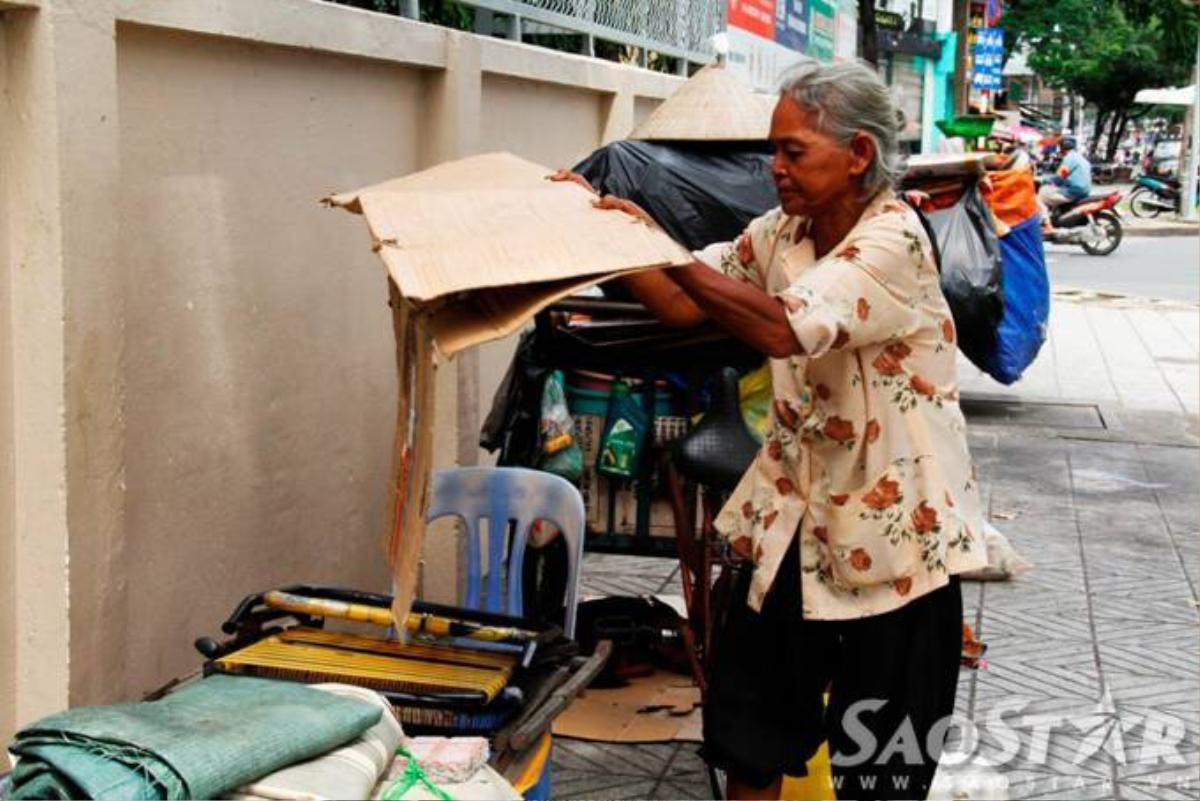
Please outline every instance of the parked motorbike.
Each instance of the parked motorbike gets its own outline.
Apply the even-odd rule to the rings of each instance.
[[[1119,215],[1115,208],[1122,196],[1120,190],[1101,195],[1091,195],[1082,199],[1062,204],[1051,210],[1051,223],[1053,230],[1043,236],[1046,243],[1080,245],[1084,251],[1092,255],[1108,255],[1116,249],[1122,240],[1123,229]]]
[[[1129,200],[1130,210],[1134,216],[1147,219],[1156,217],[1164,212],[1179,213],[1182,194],[1181,182],[1178,178],[1143,174],[1138,177],[1136,188],[1131,192]],[[1198,191],[1197,202],[1200,202],[1200,191]]]

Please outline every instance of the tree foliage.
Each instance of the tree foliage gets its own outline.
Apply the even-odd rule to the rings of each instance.
[[[1141,89],[1188,84],[1195,59],[1196,39],[1200,16],[1194,4],[1180,0],[1011,0],[1006,5],[1004,24],[1009,52],[1020,46],[1027,48],[1029,66],[1051,86],[1078,95],[1097,108],[1097,134],[1107,122],[1110,130],[1108,159],[1112,156],[1134,107],[1134,98]]]
[[[421,21],[461,30],[471,30],[474,23],[474,9],[451,0],[422,0],[420,7]],[[331,0],[339,4],[398,16],[401,9],[401,0]]]

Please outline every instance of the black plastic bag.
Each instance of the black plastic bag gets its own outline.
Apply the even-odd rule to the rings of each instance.
[[[481,428],[480,445],[490,452],[500,451],[497,462],[501,466],[535,466],[541,454],[540,441],[541,398],[545,380],[551,369],[536,352],[536,339],[534,331],[528,330],[522,334],[512,361],[494,395],[492,406]]]
[[[638,204],[676,241],[694,251],[715,242],[731,241],[745,230],[750,221],[777,205],[778,199],[771,174],[771,156],[767,143],[740,142],[730,143],[666,143],[620,140],[598,149],[574,168],[600,192],[626,198]]]
[[[580,603],[577,610],[576,637],[582,654],[592,654],[600,640],[610,640],[613,644],[613,652],[601,673],[589,685],[594,688],[622,687],[628,683],[628,679],[648,675],[658,667],[684,674],[690,673],[690,664],[681,631],[683,621],[672,607],[654,597],[609,596]]]
[[[941,287],[950,307],[957,331],[958,346],[971,361],[982,369],[995,350],[997,331],[1004,311],[1000,246],[992,222],[977,185],[972,183],[953,207],[926,214],[935,235],[940,253]]]

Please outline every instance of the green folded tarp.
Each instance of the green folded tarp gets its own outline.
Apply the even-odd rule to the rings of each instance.
[[[20,731],[10,749],[19,759],[11,778],[10,799],[158,799],[213,798],[280,768],[323,754],[353,739],[380,720],[380,707],[292,683],[216,674],[154,702],[76,708],[44,719]]]

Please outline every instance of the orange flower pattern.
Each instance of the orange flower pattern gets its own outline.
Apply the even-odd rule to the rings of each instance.
[[[746,536],[742,536],[734,540],[731,544],[731,549],[740,557],[744,559],[750,559],[752,548],[752,541],[750,537]]]
[[[752,240],[749,235],[744,234],[737,239],[737,257],[742,264],[747,266],[753,264],[755,259]]]
[[[853,422],[834,415],[827,418],[823,428],[823,432],[826,437],[837,442],[844,443],[852,441],[855,437],[855,432]]]
[[[862,501],[869,508],[877,510],[887,510],[902,499],[899,483],[882,477],[869,492],[864,495]]]
[[[893,376],[904,372],[902,361],[912,353],[911,348],[903,343],[894,343],[885,347],[879,355],[871,363],[881,375]]]
[[[801,597],[805,616],[814,619],[854,619],[891,611],[945,584],[948,577],[986,564],[977,480],[972,476],[955,376],[955,327],[940,287],[927,236],[911,210],[887,190],[871,203],[851,232],[824,258],[816,260],[805,220],[774,210],[754,221],[736,241],[697,252],[697,256],[732,277],[778,298],[801,347],[797,355],[769,360],[773,398],[761,453],[714,522],[736,551],[754,563],[748,605],[759,610],[792,538],[799,532]]]
[[[911,375],[909,382],[909,386],[918,394],[931,399],[936,395],[936,387],[925,379],[918,375]]]
[[[943,338],[946,343],[955,343],[955,331],[953,322],[951,318],[946,318],[941,322],[941,327]]]
[[[854,548],[849,555],[849,562],[852,568],[863,573],[872,567],[872,560],[869,554],[862,548]]]
[[[936,509],[930,507],[926,501],[922,500],[917,507],[911,513],[911,518],[913,529],[919,534],[926,534],[938,531],[940,528]]]
[[[792,431],[796,431],[799,424],[799,416],[795,409],[785,400],[777,399],[774,403],[774,408],[776,419],[782,426]]]

